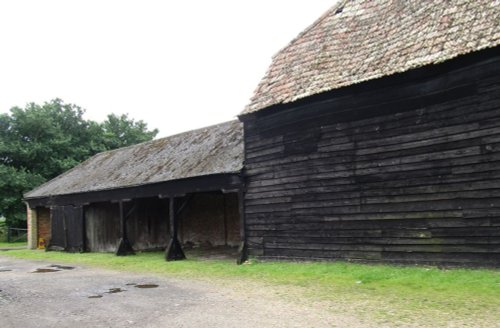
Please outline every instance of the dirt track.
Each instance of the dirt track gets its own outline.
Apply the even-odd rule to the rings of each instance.
[[[357,327],[366,325],[351,318],[339,316],[334,317],[324,309],[317,308],[313,305],[284,300],[276,296],[272,288],[253,293],[247,288],[239,288],[233,284],[226,287],[193,280],[166,278],[83,267],[67,268],[52,267],[55,263],[20,260],[0,256],[0,327],[7,327],[165,327],[302,327]],[[33,273],[38,269],[53,269],[61,271],[39,273]],[[152,288],[137,288],[140,284],[159,285]]]

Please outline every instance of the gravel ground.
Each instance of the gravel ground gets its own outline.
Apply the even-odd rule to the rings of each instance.
[[[21,260],[0,256],[0,327],[6,327],[154,327],[302,327],[362,327],[370,325],[358,320],[313,304],[285,298],[275,295],[284,291],[267,287],[260,288],[254,292],[247,286],[238,286],[233,283],[226,286],[188,279],[177,279],[83,267],[54,267],[57,263]],[[146,285],[151,288],[137,288]]]

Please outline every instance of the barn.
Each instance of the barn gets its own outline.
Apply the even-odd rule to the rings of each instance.
[[[232,121],[132,146],[98,154],[67,172],[24,195],[28,210],[29,247],[73,251],[115,252],[119,255],[125,255],[144,250],[165,249],[167,260],[185,258],[183,248],[194,248],[229,251],[237,257],[237,250],[244,239],[242,174],[243,162],[243,128],[240,122]],[[240,249],[240,261],[244,254]]]
[[[344,259],[356,261],[484,266],[500,266],[500,2],[487,0],[418,1],[386,0],[349,0],[339,2],[273,57],[272,63],[245,110],[238,116],[244,125],[246,193],[244,199],[246,230],[250,255],[273,259]]]

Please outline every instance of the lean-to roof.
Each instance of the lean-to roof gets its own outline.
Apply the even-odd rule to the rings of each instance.
[[[236,120],[191,131],[136,145],[97,154],[79,165],[24,195],[26,199],[122,188],[208,175],[240,172],[243,166],[243,131],[242,124]]]

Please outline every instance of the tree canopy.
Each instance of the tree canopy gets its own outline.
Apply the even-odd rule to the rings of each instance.
[[[28,104],[25,108],[13,107],[8,114],[0,114],[0,215],[4,215],[7,219],[8,224],[15,225],[23,224],[25,217],[25,211],[22,199],[23,193],[30,190],[62,173],[95,154],[104,151],[127,146],[151,140],[157,135],[158,130],[149,130],[146,123],[141,120],[137,121],[125,115],[110,114],[104,122],[100,123],[83,118],[84,110],[77,105],[64,103],[61,99],[56,99],[41,105],[33,103]]]

